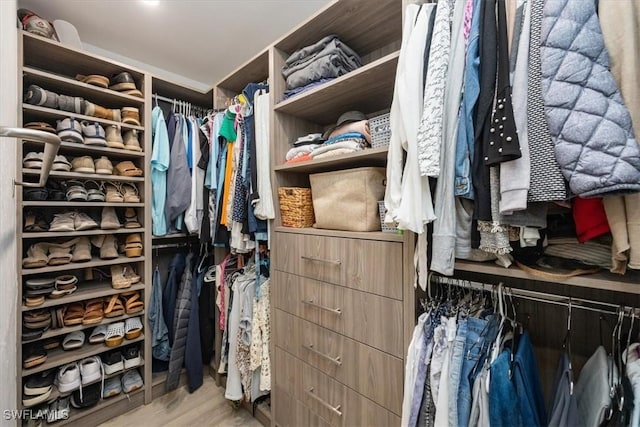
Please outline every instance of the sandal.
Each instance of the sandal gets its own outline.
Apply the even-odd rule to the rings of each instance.
[[[42,201],[46,200],[49,196],[49,190],[46,188],[23,188],[23,199],[26,201]],[[64,200],[64,194],[63,197]]]
[[[25,220],[24,231],[31,232],[41,232],[49,230],[49,225],[39,213],[27,212],[25,215]]]
[[[83,75],[79,74],[75,76],[75,79],[85,83],[97,86],[104,88],[108,88],[109,82],[109,78],[104,76],[92,74],[93,75]]]
[[[87,200],[91,202],[105,202],[105,197],[104,188],[102,184],[96,181],[92,180],[87,180],[84,184],[87,194]]]
[[[50,312],[46,309],[37,310],[26,312],[23,316],[23,326],[28,329],[40,329],[47,328],[51,326],[52,317]]]
[[[110,318],[124,315],[125,313],[124,305],[123,304],[119,297],[120,296],[116,294],[109,297],[105,298],[105,302],[107,306],[104,312],[105,317]]]
[[[47,352],[39,345],[35,345],[28,348],[23,359],[23,368],[26,369],[32,368],[39,365],[44,363],[47,359]]]
[[[59,337],[53,337],[47,339],[43,341],[43,348],[46,350],[52,350],[59,347],[61,344]]]
[[[74,220],[75,213],[71,212],[55,213],[50,225],[49,231],[54,232],[71,232],[75,231]]]
[[[130,265],[128,264],[124,266],[124,268],[123,273],[125,278],[129,279],[131,281],[131,285],[132,284],[140,283],[139,282],[141,278],[136,272],[134,268]]]
[[[116,165],[116,170],[119,175],[124,176],[135,177],[139,177],[143,176],[143,171],[134,165],[132,161],[122,161]]]
[[[100,248],[100,259],[115,259],[119,257],[118,251],[117,238],[113,235],[99,235],[92,238],[92,241],[95,246]]]
[[[91,252],[91,242],[87,236],[78,237],[73,249],[72,262],[87,262],[92,260]]]
[[[144,308],[144,302],[140,300],[140,293],[136,291],[128,292],[121,294],[121,298],[123,299],[125,307],[126,314],[135,314],[141,312]]]
[[[63,340],[62,345],[63,350],[71,350],[79,348],[83,346],[85,341],[85,335],[83,331],[75,331],[65,336]]]
[[[36,307],[41,305],[44,304],[45,300],[45,296],[43,295],[39,295],[41,296],[27,296],[25,299],[25,306],[28,307]]]
[[[132,283],[131,279],[130,279],[125,276],[125,268],[121,265],[115,265],[111,267],[111,273],[112,287],[115,289],[122,289],[129,288]]]
[[[106,202],[120,202],[120,203],[124,202],[124,198],[120,190],[119,183],[109,182],[104,183],[104,187],[106,191]]]
[[[115,323],[109,324],[105,338],[105,345],[108,347],[113,347],[121,345],[123,341],[125,334],[125,329],[124,331],[125,323],[123,322],[117,322]]]
[[[64,312],[63,318],[63,322],[64,326],[72,326],[82,324],[85,310],[83,305],[80,301],[76,303],[73,303],[67,306]]]
[[[131,340],[138,338],[142,334],[143,325],[139,317],[134,317],[126,319],[125,324],[125,335],[126,339]]]
[[[124,228],[129,228],[127,229],[136,228],[141,228],[142,226],[138,221],[137,214],[134,208],[126,208],[124,216],[125,219],[125,223]]]
[[[67,275],[62,275],[55,278],[55,285],[56,289],[63,290],[68,290],[74,288],[78,282],[78,278],[74,275],[69,274]]]
[[[130,258],[134,257],[138,257],[142,256],[143,245],[142,244],[142,239],[140,233],[133,233],[135,234],[128,235],[126,239],[125,252],[126,256]]]
[[[101,220],[100,227],[103,230],[109,230],[120,229],[121,225],[114,207],[107,206],[103,208],[101,216]]]
[[[82,322],[83,325],[89,325],[101,322],[104,317],[104,304],[102,298],[88,301],[87,303]]]
[[[105,339],[107,331],[107,325],[100,325],[93,329],[92,333],[90,334],[89,341],[92,344],[96,344],[103,343]]]
[[[48,262],[48,258],[47,253],[49,249],[50,244],[43,242],[32,244],[27,251],[27,257],[24,258],[22,262],[24,268],[38,268],[45,267]]]
[[[120,190],[123,196],[124,203],[137,203],[141,201],[139,196],[138,189],[133,183],[128,183],[126,182],[121,184]]]
[[[48,265],[52,266],[57,265],[62,265],[67,264],[74,260],[74,256],[71,253],[72,248],[80,240],[77,238],[63,243],[53,243],[49,244]]]
[[[87,191],[82,182],[73,180],[71,180],[66,183],[67,184],[66,197],[67,201],[87,201],[88,197]]]

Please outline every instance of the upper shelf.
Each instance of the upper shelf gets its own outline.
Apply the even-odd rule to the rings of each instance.
[[[23,79],[25,88],[30,84],[34,84],[58,94],[81,97],[99,105],[109,108],[120,108],[124,106],[132,106],[139,107],[144,104],[144,99],[139,97],[132,96],[119,92],[84,83],[77,80],[29,67],[25,66],[23,70],[24,75]]]
[[[253,82],[259,82],[263,81],[268,77],[269,71],[269,50],[265,49],[241,65],[235,70],[220,81],[220,82],[215,86],[236,94],[240,93],[247,84]]]
[[[23,113],[25,117],[24,123],[31,121],[49,121],[57,119],[62,119],[72,117],[82,121],[96,122],[105,125],[113,125],[120,126],[124,129],[129,129],[144,130],[144,127],[124,123],[105,119],[98,118],[81,114],[78,114],[60,110],[23,103]]]
[[[617,275],[607,272],[573,277],[562,279],[557,279],[531,275],[515,266],[506,269],[488,261],[483,263],[467,261],[457,260],[455,264],[455,270],[497,276],[505,278],[513,278],[544,282],[555,283],[566,285],[603,290],[635,294],[640,294],[640,289],[637,278],[621,275]]]
[[[357,110],[369,113],[390,109],[393,96],[396,69],[399,55],[398,50],[327,83],[276,104],[274,110],[278,112],[285,113],[323,125],[328,125],[335,122],[340,115],[346,111]]]
[[[402,29],[402,2],[398,0],[350,0],[346,1],[334,0],[329,5],[310,17],[274,43],[275,47],[289,53],[293,53],[297,49],[313,44],[325,36],[335,34],[346,44],[361,55],[365,55],[383,47],[390,43],[401,39]]]
[[[73,48],[52,40],[22,31],[22,38],[24,57],[24,66],[40,69],[45,69],[62,76],[66,76],[72,79],[78,74],[88,75],[95,74],[110,77],[123,71],[128,71],[134,78],[137,88],[144,92],[142,85],[144,78],[144,72],[133,67],[78,49]]]
[[[385,166],[387,158],[388,147],[383,147],[367,149],[354,153],[327,158],[289,164],[283,164],[272,168],[276,171],[284,172],[307,173],[313,173],[364,166]]]
[[[60,154],[84,155],[91,154],[102,155],[109,156],[110,159],[144,157],[144,152],[140,152],[123,149],[89,145],[65,141],[62,141],[60,147]],[[23,144],[29,149],[37,150],[38,149],[42,149],[43,143],[26,140],[23,140]]]
[[[117,175],[115,174],[111,175],[95,174],[60,171],[53,171],[49,174],[51,178],[69,179],[93,180],[104,181],[127,182],[144,182],[145,178],[143,177],[132,177]],[[21,172],[25,175],[39,175],[41,171],[40,169],[29,169],[23,168]]]

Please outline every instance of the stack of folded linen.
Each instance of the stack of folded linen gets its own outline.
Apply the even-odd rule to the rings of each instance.
[[[318,133],[312,133],[298,138],[292,145],[294,146],[286,153],[286,163],[291,163],[309,160],[313,159],[308,155],[315,149],[321,146],[324,141],[322,134]]]
[[[299,88],[307,90],[315,86],[314,84],[325,79],[333,79],[361,67],[361,60],[357,53],[344,43],[335,35],[325,37],[316,43],[298,50],[288,57],[282,70],[289,96],[303,91],[302,89],[296,92],[292,90]]]
[[[312,151],[308,154],[314,159],[324,158],[334,156],[353,153],[364,149],[371,145],[371,136],[368,118],[362,112],[356,111],[348,111],[340,116],[337,121],[336,125],[329,129],[324,135],[326,142]]]

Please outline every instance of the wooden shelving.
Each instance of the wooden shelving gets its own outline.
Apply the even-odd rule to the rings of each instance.
[[[98,155],[105,155],[111,158],[135,158],[144,157],[144,153],[130,150],[80,144],[71,142],[62,141],[60,148],[60,153],[68,153],[76,155],[89,155],[93,154]],[[35,142],[24,139],[23,144],[28,147],[43,147],[42,143]]]
[[[127,346],[144,340],[145,336],[143,332],[138,338],[131,340],[124,339],[121,345],[112,347],[108,347],[104,344],[98,344],[92,345],[87,342],[79,349],[69,351],[65,351],[61,349],[52,350],[48,354],[46,362],[40,365],[30,369],[22,369],[22,376],[25,377],[40,372],[59,367],[63,365],[89,357]]]
[[[90,325],[80,325],[55,329],[51,329],[46,332],[39,338],[35,340],[23,341],[24,344],[31,343],[63,335],[77,331],[84,331],[88,329],[91,329],[100,325],[106,325],[120,321],[123,321],[129,318],[136,317],[140,317],[144,318],[144,311],[134,314],[127,314],[120,316],[109,318],[104,318],[101,322]],[[85,343],[88,343],[90,334],[86,333],[85,339]]]
[[[356,239],[372,240],[396,242],[403,242],[404,238],[403,234],[384,232],[358,232],[322,229],[316,228],[296,228],[280,226],[275,227],[275,231],[290,233],[315,235],[331,237],[353,238]]]
[[[100,235],[121,234],[141,233],[146,232],[144,228],[122,228],[114,230],[103,230],[99,229],[91,230],[68,232],[23,232],[23,239],[37,239],[50,238],[67,237],[90,236]]]
[[[284,164],[274,167],[273,170],[279,172],[312,173],[351,168],[362,166],[385,166],[388,152],[388,147],[381,147],[368,149],[350,154],[337,156],[334,158],[327,158],[289,164]]]
[[[58,94],[70,96],[78,96],[97,104],[107,108],[121,108],[122,105],[128,105],[140,108],[144,105],[144,98],[137,97],[89,84],[63,76],[30,67],[23,67],[23,79],[25,86],[32,84],[37,85]]]
[[[78,262],[55,266],[49,266],[29,269],[25,268],[22,269],[22,275],[25,276],[46,273],[50,273],[75,270],[88,268],[115,265],[120,264],[141,262],[145,260],[145,256],[130,258],[122,256],[109,260],[103,260],[94,257],[93,261],[85,262]]]
[[[96,117],[73,113],[24,103],[23,106],[23,112],[25,119],[25,123],[28,121],[42,121],[61,120],[65,118],[72,117],[81,121],[96,122],[102,125],[114,125],[119,126],[123,129],[133,129],[141,131],[145,131],[143,127],[105,119],[97,118]]]
[[[265,49],[241,65],[233,72],[225,77],[217,84],[217,88],[221,88],[230,93],[239,94],[249,82],[259,82],[264,80],[268,77],[269,57],[269,49]]]
[[[124,293],[130,291],[140,291],[144,290],[145,286],[143,283],[137,283],[126,289],[115,289],[112,287],[110,282],[85,282],[85,283],[78,285],[78,290],[71,294],[57,299],[47,299],[42,305],[35,307],[30,307],[22,306],[22,312],[42,309],[43,308],[54,307],[80,301],[88,300],[96,298],[108,297],[117,294]]]
[[[68,424],[77,422],[81,419],[92,415],[98,412],[104,412],[108,407],[116,405],[121,402],[126,401],[132,402],[132,406],[137,406],[135,402],[141,399],[142,395],[145,391],[145,386],[128,394],[122,393],[118,395],[107,399],[101,400],[93,407],[82,409],[70,408],[70,415],[69,419],[60,421],[55,424],[57,426],[63,426]],[[91,423],[87,423],[86,425]]]
[[[482,262],[484,263],[458,260],[455,264],[455,270],[462,272],[470,272],[497,277],[501,281],[515,278],[543,282],[560,284],[564,286],[571,286],[636,294],[640,293],[639,284],[637,278],[605,272],[594,274],[577,276],[564,279],[549,278],[532,275],[515,266],[506,269],[491,262]]]
[[[328,125],[335,122],[340,115],[346,111],[353,110],[372,112],[389,109],[393,95],[396,68],[400,51],[396,51],[329,82],[276,104],[274,110],[281,113],[285,113],[323,125]]]
[[[24,201],[21,206],[28,207],[62,207],[72,209],[74,208],[87,207],[144,207],[144,203],[130,203],[108,202],[86,202],[78,201],[80,202],[56,201]]]
[[[87,173],[70,172],[60,171],[53,171],[49,174],[51,178],[69,179],[86,180],[108,181],[123,182],[144,182],[145,178],[143,177],[132,177],[116,175],[93,174]],[[31,169],[23,168],[21,172],[25,175],[31,175],[40,176],[40,169]]]

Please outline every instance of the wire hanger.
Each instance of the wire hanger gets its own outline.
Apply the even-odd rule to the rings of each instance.
[[[567,323],[567,331],[563,343],[563,348],[566,349],[568,357],[568,364],[570,387],[570,395],[573,395],[574,387],[574,382],[572,366],[571,338],[571,327],[572,305],[572,300],[569,296],[568,306]]]

